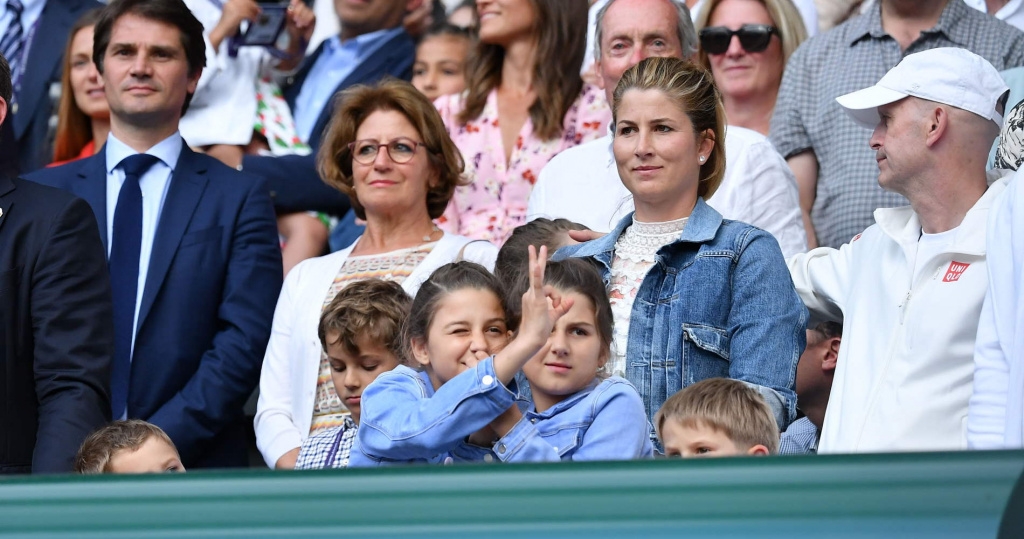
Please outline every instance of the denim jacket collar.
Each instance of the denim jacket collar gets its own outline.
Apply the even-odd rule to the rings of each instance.
[[[722,215],[704,202],[703,198],[698,197],[696,204],[687,222],[678,239],[668,245],[675,245],[681,243],[704,243],[713,239],[724,221]],[[581,245],[572,251],[572,256],[583,257],[594,257],[606,265],[610,265],[614,252],[616,242],[626,228],[632,224],[634,211],[622,218],[611,232],[604,236]]]
[[[525,414],[528,418],[549,419],[572,407],[581,400],[587,397],[603,380],[596,377],[589,384],[564,400],[554,405],[543,412],[537,412],[534,403],[530,403],[529,409]]]

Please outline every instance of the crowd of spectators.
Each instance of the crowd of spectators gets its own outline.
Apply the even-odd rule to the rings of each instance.
[[[0,392],[0,473],[139,473],[250,466],[253,450],[274,470],[476,461],[615,460],[672,457],[1024,448],[1024,300],[1017,170],[1024,159],[1024,5],[1018,0],[402,0],[7,0],[0,8],[0,351],[6,390]]]

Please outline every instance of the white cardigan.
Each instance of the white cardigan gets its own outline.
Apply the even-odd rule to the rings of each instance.
[[[303,261],[292,269],[287,276],[276,307],[271,335],[262,367],[258,405],[254,423],[257,445],[268,466],[272,468],[285,453],[300,446],[309,434],[322,349],[318,336],[318,326],[325,296],[352,249],[351,247],[332,254]],[[422,283],[439,267],[456,259],[461,251],[463,260],[477,262],[492,271],[498,250],[493,244],[446,233],[433,249],[402,283],[403,289],[413,297]]]

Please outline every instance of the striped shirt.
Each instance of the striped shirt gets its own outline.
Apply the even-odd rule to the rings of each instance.
[[[1024,33],[1005,23],[969,7],[961,0],[950,0],[935,27],[922,33],[905,51],[882,27],[880,6],[804,43],[791,57],[785,71],[771,124],[770,139],[780,153],[787,158],[807,150],[813,150],[820,166],[812,218],[820,245],[838,247],[873,223],[873,212],[876,208],[905,205],[908,201],[900,195],[883,191],[877,184],[878,171],[874,151],[868,146],[871,130],[856,125],[835,101],[836,97],[871,86],[908,54],[939,47],[963,47],[985,58],[998,70],[1024,65]]]
[[[820,432],[814,424],[806,417],[802,417],[791,424],[781,436],[779,448],[779,454],[816,454],[820,436]]]

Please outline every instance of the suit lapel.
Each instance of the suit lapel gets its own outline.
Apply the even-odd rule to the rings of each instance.
[[[100,236],[106,250],[108,246],[107,207],[107,189],[106,152],[104,147],[94,156],[87,158],[86,162],[79,168],[78,173],[79,178],[77,184],[73,190],[75,194],[88,202],[95,214],[99,227]]]
[[[49,90],[47,86],[50,74],[54,72],[61,57],[65,43],[64,38],[54,39],[53,36],[66,35],[67,29],[72,27],[76,14],[65,2],[50,0],[46,4],[36,26],[28,56],[25,75],[22,79],[21,88],[18,94],[18,107],[25,113],[13,115],[15,134],[20,138],[35,115],[26,111],[35,111],[40,99],[49,99]]]
[[[4,177],[0,177],[0,229],[11,210],[13,203],[5,200],[4,196],[15,189],[13,182],[8,178]]]
[[[137,331],[142,328],[146,318],[158,294],[184,234],[193,216],[208,182],[206,166],[187,145],[183,145],[161,212],[155,236],[142,300],[138,320]]]

